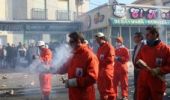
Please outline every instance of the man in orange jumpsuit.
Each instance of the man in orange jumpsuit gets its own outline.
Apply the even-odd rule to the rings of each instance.
[[[116,55],[115,59],[114,72],[114,82],[116,91],[116,95],[118,95],[117,88],[119,84],[120,82],[120,84],[122,95],[123,100],[127,100],[128,98],[128,68],[129,54],[128,50],[123,44],[123,38],[121,37],[117,37],[116,40],[116,49],[115,51]]]
[[[52,77],[50,73],[46,73],[44,70],[44,72],[40,72],[39,77],[40,83],[40,87],[43,95],[42,99],[45,100],[49,100],[49,96],[51,91],[51,79]],[[44,41],[39,41],[38,40],[37,45],[38,46],[40,50],[40,54],[41,66],[39,67],[44,67],[41,69],[49,69],[52,58],[52,53],[50,49],[46,48],[45,49],[45,45]]]
[[[97,58],[96,56],[89,47],[85,44],[84,43],[84,38],[82,34],[83,33],[73,32],[68,35],[69,39],[69,44],[73,49],[73,55],[67,63],[56,72],[59,74],[64,74],[64,72],[68,73],[68,80],[64,80],[65,85],[68,89],[69,87],[69,100],[95,100],[95,90],[94,85],[98,77],[98,67],[99,63]]]
[[[98,32],[95,36],[96,40],[100,47],[99,47],[97,52],[97,56],[99,60],[99,76],[98,81],[97,83],[100,95],[100,99],[103,100],[116,100],[115,95],[114,87],[113,82],[113,74],[114,70],[113,69],[115,53],[114,47],[106,41],[106,39],[104,35],[104,33]]]
[[[141,64],[139,65],[141,69],[140,70],[138,78],[137,91],[137,100],[163,100],[163,95],[165,91],[166,88],[165,81],[160,80],[158,77],[158,75],[163,76],[168,73],[170,73],[170,48],[160,40],[159,35],[159,34],[156,28],[152,27],[147,27],[146,30],[147,31],[146,34],[147,45],[144,45],[139,53],[139,54],[138,58],[144,61],[151,69],[149,70],[142,66]]]

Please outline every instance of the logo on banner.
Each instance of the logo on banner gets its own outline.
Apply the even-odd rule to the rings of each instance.
[[[122,5],[114,4],[112,7],[113,11],[113,15],[120,18],[124,17],[126,14],[126,9],[124,5]]]
[[[133,19],[143,18],[144,16],[144,12],[143,8],[131,8],[129,9],[130,15],[130,17]]]
[[[104,21],[105,16],[103,15],[99,12],[97,12],[94,16],[94,23],[96,24],[100,23]]]
[[[162,12],[161,14],[161,18],[164,19],[170,20],[170,11],[166,12]]]
[[[129,9],[130,17],[133,19],[138,19],[142,18],[151,19],[157,19],[158,17],[158,10],[156,9],[149,9],[146,11],[145,12],[143,8],[137,8],[133,7]]]

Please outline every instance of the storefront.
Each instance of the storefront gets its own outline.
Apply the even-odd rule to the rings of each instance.
[[[34,43],[39,40],[42,40],[46,42],[46,43],[53,42],[61,43],[65,41],[66,35],[68,33],[74,31],[80,31],[81,23],[79,22],[75,22],[65,21],[67,22],[61,21],[42,21],[34,20],[36,21],[26,20],[23,20],[19,21],[0,21],[0,44],[6,45],[4,44],[8,43],[13,44],[11,43],[17,44],[20,42],[28,44],[30,43]]]
[[[121,35],[124,39],[124,43],[130,50],[131,51],[132,50],[134,46],[133,39],[133,34],[136,32],[140,32],[145,33],[145,29],[146,27],[151,25],[155,26],[159,28],[160,36],[161,39],[168,44],[170,44],[170,8],[166,7],[160,7],[150,6],[136,5],[110,4],[112,5],[110,5],[106,4],[94,9],[83,15],[78,19],[79,21],[83,22],[83,25],[82,30],[89,41],[92,44],[95,32],[101,32],[105,33],[105,34],[112,43],[114,46],[116,37]]]

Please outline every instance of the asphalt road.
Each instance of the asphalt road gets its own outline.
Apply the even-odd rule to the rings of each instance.
[[[40,100],[41,97],[40,92],[39,85],[38,74],[32,73],[28,73],[27,70],[29,69],[24,69],[20,68],[14,71],[4,70],[0,70],[1,71],[0,76],[0,100]],[[60,80],[63,76],[57,75],[53,75],[52,82],[53,90],[50,97],[50,100],[68,100],[68,92],[66,88],[65,88],[63,84]],[[129,96],[131,99],[133,92],[133,83],[132,79],[131,74],[129,74],[131,78],[130,79],[130,89],[131,95]],[[95,86],[96,88],[96,99],[99,100],[99,94],[97,88],[97,86]],[[9,92],[11,91],[11,90],[14,91],[14,95],[8,95],[10,94],[5,91]],[[5,92],[3,94],[4,90]]]
[[[27,69],[18,69],[15,71],[0,70],[0,100],[40,100],[41,98],[40,91],[39,87],[38,74],[33,73],[29,73],[28,74]],[[53,89],[50,98],[50,100],[68,100],[68,92],[66,88],[64,86],[60,80],[62,76],[58,75],[53,75],[52,82]],[[133,84],[133,67],[131,66],[129,66],[129,100],[133,100],[134,87]],[[170,92],[170,88],[168,89],[167,90],[167,98],[169,95],[169,98],[163,99],[166,100],[170,100]],[[96,99],[99,100],[99,94],[97,88],[96,89]],[[11,92],[11,89],[14,93],[14,95],[9,95],[8,91],[9,92]],[[170,75],[168,75],[167,78],[170,83]]]

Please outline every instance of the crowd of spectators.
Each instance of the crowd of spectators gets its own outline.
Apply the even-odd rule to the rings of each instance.
[[[14,44],[11,44],[7,43],[6,45],[0,44],[0,69],[7,69],[11,68],[14,69],[18,66],[23,67],[27,67],[31,64],[33,60],[33,56],[35,56],[39,55],[39,51],[38,48],[35,43],[32,43],[27,45],[20,42],[19,43],[18,45]],[[59,43],[50,42],[49,44],[46,44],[46,47],[50,48],[53,52],[55,52],[55,48]]]

